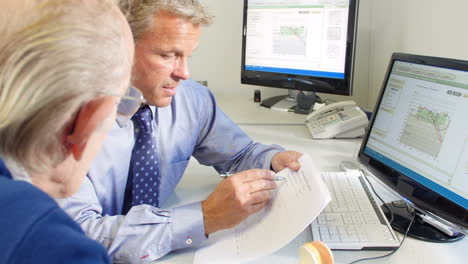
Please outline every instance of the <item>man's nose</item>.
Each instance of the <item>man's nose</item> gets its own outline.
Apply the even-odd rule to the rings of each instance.
[[[179,79],[186,80],[189,78],[190,74],[190,72],[188,66],[188,62],[187,58],[180,58],[176,63],[173,73],[173,75]]]

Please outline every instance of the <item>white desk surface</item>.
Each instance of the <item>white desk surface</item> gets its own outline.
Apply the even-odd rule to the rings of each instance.
[[[306,115],[301,115],[290,112],[274,110],[260,106],[260,103],[254,103],[252,98],[241,96],[220,95],[216,97],[219,107],[232,119],[239,125],[256,125],[258,124],[269,125],[273,124],[278,125],[299,125],[304,124]]]
[[[309,154],[316,162],[318,168],[325,171],[338,171],[340,162],[344,160],[354,160],[359,149],[361,140],[357,139],[347,140],[312,140],[306,127],[295,124],[274,126],[266,121],[266,125],[254,125],[248,121],[242,128],[253,140],[268,144],[277,144],[286,148]],[[468,239],[448,244],[438,244],[419,241],[408,237],[401,248],[392,256],[382,259],[363,262],[364,263],[407,263],[418,264],[445,263],[456,264],[467,263],[468,255]],[[214,169],[202,166],[192,159],[184,177],[177,187],[175,192],[165,206],[165,208],[205,199],[221,180]],[[298,248],[304,243],[312,240],[309,227],[294,240],[273,254],[252,262],[256,264],[298,263]],[[387,253],[380,251],[333,251],[336,264],[347,263],[364,257],[379,256]],[[193,263],[194,249],[185,249],[173,252],[160,259],[157,263]],[[272,115],[271,110],[259,106],[253,103],[249,103],[254,105],[249,108],[259,107],[266,119]],[[237,115],[232,115],[235,122],[240,123],[248,118],[243,117],[244,113]],[[376,183],[377,192],[387,192]],[[228,113],[234,108],[220,106]],[[291,113],[283,113],[282,118],[288,118]],[[249,115],[260,116],[255,111]],[[392,197],[388,192],[383,197]],[[237,108],[244,109],[248,106]]]

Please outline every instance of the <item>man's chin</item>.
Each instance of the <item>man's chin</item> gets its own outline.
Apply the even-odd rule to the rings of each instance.
[[[153,101],[149,101],[148,104],[151,105],[158,107],[166,107],[170,105],[173,97],[163,97],[165,98],[160,98]]]

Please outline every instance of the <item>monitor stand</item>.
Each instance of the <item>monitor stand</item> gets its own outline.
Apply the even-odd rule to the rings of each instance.
[[[408,236],[416,239],[425,241],[429,242],[444,243],[455,242],[463,239],[464,235],[460,233],[453,236],[450,236],[429,224],[424,222],[420,216],[416,215],[416,217],[408,233]],[[400,233],[405,234],[407,228],[410,222],[414,212],[409,212],[416,210],[411,207],[401,200],[393,202],[386,203],[389,209],[393,212],[394,218],[391,224],[393,229]],[[385,205],[381,207],[387,218],[390,222],[391,216]]]
[[[288,95],[284,96],[278,96],[272,97],[262,101],[261,105],[268,108],[275,110],[293,112],[298,114],[302,114],[306,115],[313,111],[313,107],[317,100],[318,96],[313,92],[309,92],[306,95],[304,92],[296,90],[288,90]]]
[[[261,105],[265,107],[270,108],[274,110],[285,111],[293,111],[295,106],[297,105],[297,100],[296,102],[297,95],[300,91],[292,90],[288,90],[288,95],[284,95],[272,97],[264,100],[262,101]]]

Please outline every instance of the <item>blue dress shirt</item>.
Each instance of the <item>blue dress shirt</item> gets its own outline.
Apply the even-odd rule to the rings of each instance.
[[[201,201],[169,209],[160,209],[147,205],[134,206],[125,216],[121,215],[131,155],[134,144],[134,132],[133,123],[128,120],[118,120],[106,139],[102,150],[95,161],[79,192],[71,198],[59,201],[61,205],[82,227],[89,236],[99,241],[107,248],[114,261],[136,263],[143,260],[154,260],[176,249],[196,246],[206,240],[201,205]],[[255,168],[269,169],[273,155],[284,150],[280,147],[275,145],[268,146],[253,142],[241,129],[218,108],[213,95],[208,89],[192,80],[182,81],[177,89],[177,93],[169,106],[162,108],[151,107],[154,116],[153,133],[157,146],[161,173],[160,194],[160,205],[165,203],[181,179],[192,155],[201,164],[214,167],[218,172],[239,171]]]

